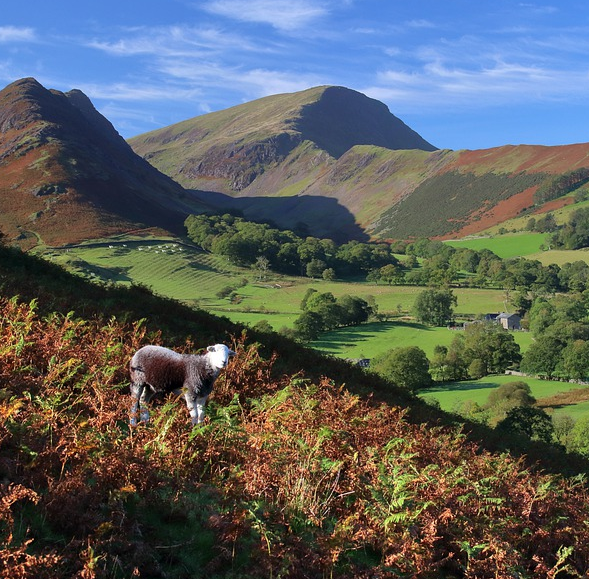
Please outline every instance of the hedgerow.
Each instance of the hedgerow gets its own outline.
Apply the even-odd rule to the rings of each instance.
[[[458,429],[408,421],[406,409],[352,393],[334,375],[312,380],[301,373],[277,373],[278,355],[262,356],[259,346],[238,335],[231,346],[239,353],[215,386],[204,426],[191,429],[185,407],[171,397],[156,403],[151,425],[128,428],[127,361],[138,345],[162,342],[163,334],[148,331],[144,322],[41,312],[36,302],[0,298],[0,577],[292,577],[566,577],[585,576],[589,570],[589,497],[585,480],[541,473],[505,453],[491,453],[469,441]],[[189,351],[207,344],[166,340],[166,345]]]

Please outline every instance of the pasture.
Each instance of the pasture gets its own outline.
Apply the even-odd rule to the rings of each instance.
[[[509,258],[521,256],[525,257],[540,252],[540,248],[544,243],[548,234],[544,233],[521,233],[468,238],[448,241],[446,243],[456,248],[466,248],[478,251],[485,249],[492,251],[498,256],[502,258]]]
[[[233,320],[253,324],[265,318],[275,330],[285,325],[289,328],[300,313],[300,303],[309,287],[321,292],[332,292],[336,297],[346,294],[355,295],[375,301],[380,312],[395,317],[410,313],[416,297],[424,288],[413,286],[392,286],[362,282],[327,281],[271,274],[259,281],[257,272],[251,269],[235,267],[222,257],[209,254],[177,240],[128,240],[85,245],[47,252],[45,257],[96,281],[126,284],[139,284],[149,287],[154,293],[182,301],[226,316]],[[502,290],[486,289],[455,288],[458,302],[455,310],[458,317],[506,310],[505,294]],[[218,292],[229,285],[233,290],[233,294],[225,298],[216,297]]]
[[[556,264],[560,266],[566,263],[573,263],[577,261],[583,261],[589,264],[589,251],[586,247],[582,249],[574,250],[550,250],[528,255],[527,259],[534,259],[540,261],[545,266],[551,264]]]
[[[450,346],[452,341],[461,330],[450,330],[444,327],[436,328],[408,321],[396,321],[367,323],[360,326],[341,328],[323,334],[320,339],[310,344],[315,348],[338,357],[355,359],[360,358],[372,358],[391,349],[399,347],[416,346],[424,350],[428,357],[432,357],[436,345]],[[531,333],[523,332],[512,332],[515,339],[523,352],[527,349],[532,340]]]

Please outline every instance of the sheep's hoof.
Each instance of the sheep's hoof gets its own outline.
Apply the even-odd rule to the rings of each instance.
[[[143,422],[145,423],[149,422],[150,416],[148,409],[141,409],[139,413],[139,420],[136,413],[130,416],[129,422],[131,427],[136,427],[139,423]]]

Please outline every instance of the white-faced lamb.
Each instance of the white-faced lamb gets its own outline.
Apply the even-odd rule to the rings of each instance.
[[[147,405],[155,394],[173,392],[184,397],[194,426],[204,421],[206,401],[221,370],[226,367],[229,359],[236,354],[223,343],[206,347],[206,352],[202,354],[181,354],[161,346],[148,345],[141,348],[134,354],[129,364],[133,402],[130,413],[130,422],[133,427],[138,423],[137,416],[139,412],[139,421],[149,422],[149,412]]]

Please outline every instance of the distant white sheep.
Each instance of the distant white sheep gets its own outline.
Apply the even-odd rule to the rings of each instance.
[[[155,393],[166,393],[173,392],[184,397],[194,426],[204,421],[206,401],[221,370],[226,367],[229,360],[236,353],[223,344],[208,346],[204,354],[181,354],[164,347],[150,345],[142,347],[133,356],[129,364],[133,402],[130,412],[130,422],[132,426],[138,425],[137,415],[139,411],[139,421],[148,422],[150,417],[147,405]]]

